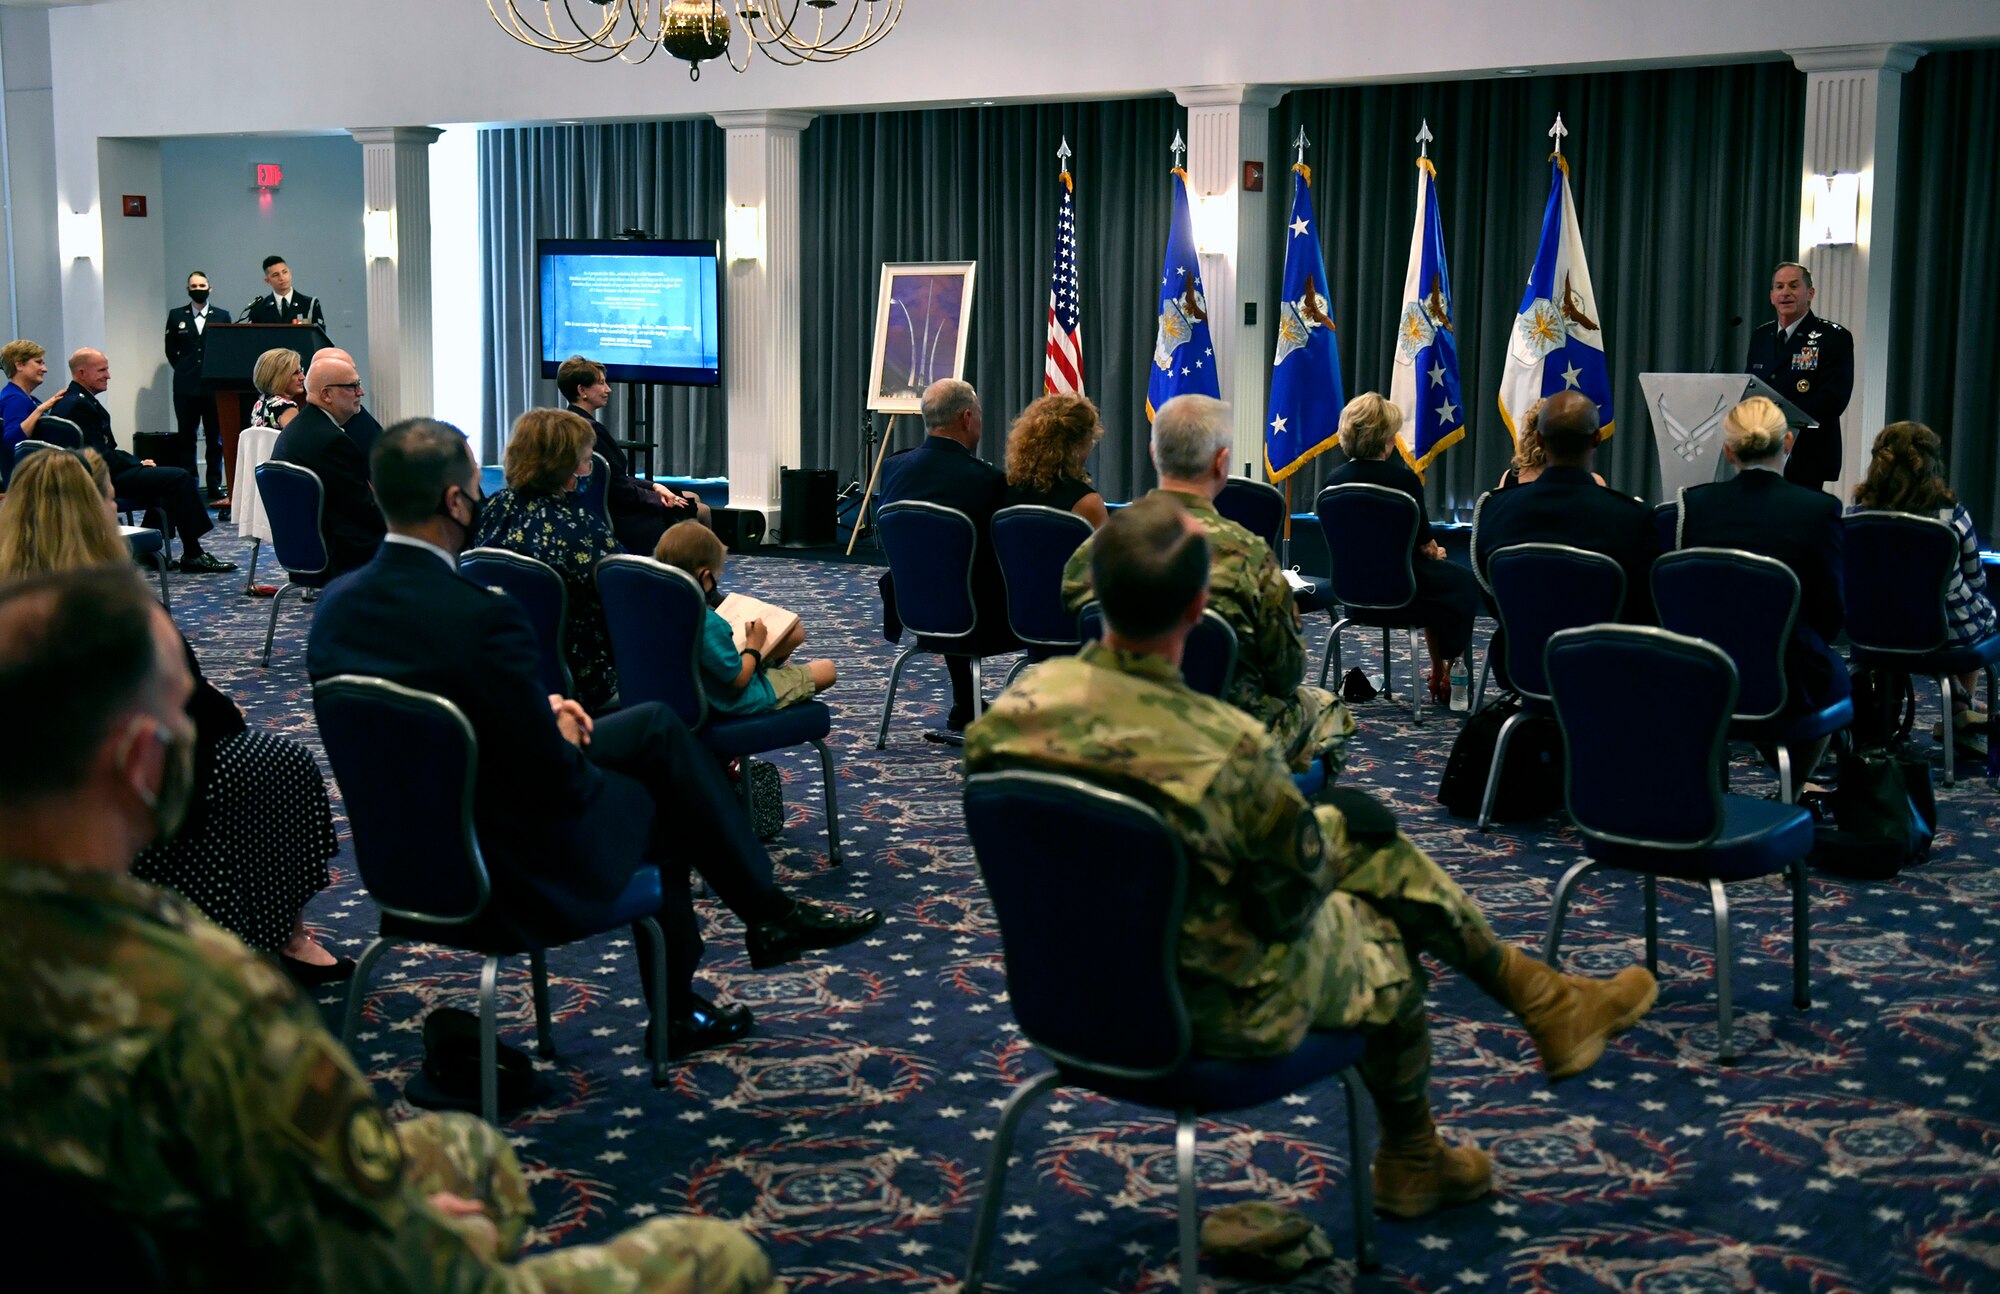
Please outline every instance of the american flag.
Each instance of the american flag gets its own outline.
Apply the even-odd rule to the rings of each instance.
[[[1051,278],[1045,371],[1045,392],[1083,394],[1083,368],[1081,352],[1079,276],[1072,176],[1065,170],[1060,177],[1063,186]]]

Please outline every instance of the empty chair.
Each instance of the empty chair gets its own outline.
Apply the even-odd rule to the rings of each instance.
[[[1028,651],[1006,676],[1008,684],[1028,663],[1074,652],[1081,646],[1074,618],[1062,602],[1062,578],[1065,565],[1094,530],[1088,520],[1074,513],[1040,505],[1020,504],[999,510],[991,522],[991,539],[1006,587],[1009,626]]]
[[[638,867],[621,895],[558,937],[526,934],[518,922],[493,906],[491,882],[473,823],[479,750],[476,737],[462,710],[443,698],[377,678],[347,675],[323,679],[314,686],[315,714],[352,828],[356,865],[381,915],[378,936],[365,948],[349,987],[341,1041],[352,1046],[372,970],[384,950],[398,943],[434,943],[483,955],[479,995],[482,1116],[490,1123],[498,1123],[496,986],[500,961],[508,954],[529,954],[539,1053],[554,1056],[544,949],[628,926],[638,931],[651,1000],[650,1059],[654,1084],[664,1083],[668,1040],[665,940],[654,917],[663,899],[658,868]]]
[[[499,548],[483,547],[466,550],[459,558],[459,574],[476,583],[500,589],[520,601],[536,633],[539,651],[538,678],[547,692],[574,698],[574,682],[565,654],[565,636],[568,611],[568,592],[560,575],[546,563],[532,557]]]
[[[1416,502],[1400,491],[1381,485],[1355,483],[1328,487],[1319,494],[1315,507],[1325,536],[1332,572],[1331,593],[1340,610],[1330,629],[1319,684],[1326,687],[1330,669],[1337,681],[1342,671],[1342,632],[1349,624],[1383,630],[1383,697],[1393,699],[1393,663],[1390,648],[1390,632],[1399,628],[1408,632],[1412,678],[1410,690],[1414,718],[1422,723],[1424,688],[1419,681],[1420,623],[1414,605],[1417,593],[1413,548],[1423,515]]]
[[[809,743],[818,752],[822,769],[830,863],[842,863],[838,830],[837,775],[826,739],[831,729],[831,711],[825,703],[813,699],[768,712],[739,716],[720,715],[711,710],[700,676],[700,646],[708,610],[703,590],[687,572],[649,558],[623,555],[605,559],[598,567],[597,581],[620,681],[620,701],[627,706],[659,701],[671,708],[707,749],[726,759]],[[750,778],[737,780],[748,812]]]
[[[1288,544],[1284,529],[1287,513],[1284,494],[1278,487],[1251,478],[1231,476],[1213,502],[1219,514],[1264,540],[1282,564],[1289,561]],[[1327,609],[1333,602],[1330,581],[1300,574],[1308,587],[1294,590],[1295,602],[1303,615]]]
[[[1657,969],[1657,877],[1705,882],[1710,894],[1715,922],[1719,1058],[1733,1062],[1732,939],[1726,884],[1785,872],[1793,897],[1793,998],[1796,1008],[1809,1007],[1809,899],[1804,860],[1814,843],[1811,816],[1795,805],[1720,792],[1726,733],[1739,701],[1735,667],[1719,646],[1660,629],[1601,625],[1558,632],[1548,644],[1545,667],[1568,753],[1567,806],[1584,839],[1587,858],[1571,867],[1556,886],[1544,959],[1556,966],[1565,910],[1574,885],[1592,870],[1609,866],[1643,875],[1647,969]]]
[[[590,475],[579,481],[576,488],[578,505],[594,513],[604,520],[607,527],[611,525],[608,498],[610,475],[610,466],[603,454],[592,451],[593,469]]]
[[[1793,768],[1791,745],[1815,742],[1847,726],[1854,717],[1852,698],[1844,697],[1827,705],[1807,708],[1789,686],[1784,660],[1798,616],[1801,593],[1797,575],[1778,559],[1730,549],[1694,548],[1666,553],[1655,561],[1651,578],[1653,599],[1663,629],[1716,644],[1730,658],[1738,674],[1738,694],[1728,733],[1732,738],[1776,745],[1782,801],[1795,802],[1799,782],[1812,771]]]
[[[877,533],[892,574],[898,612],[904,627],[916,635],[915,641],[900,651],[893,662],[881,712],[876,748],[884,749],[897,686],[905,663],[918,651],[969,660],[972,690],[970,719],[978,719],[984,710],[980,656],[976,652],[980,620],[972,588],[978,545],[976,526],[965,513],[938,504],[908,500],[884,506],[876,515]]]
[[[1023,1034],[1055,1067],[1018,1085],[1002,1109],[963,1284],[966,1294],[978,1292],[998,1222],[1015,1135],[1026,1110],[1052,1086],[1074,1086],[1174,1114],[1181,1289],[1198,1290],[1196,1119],[1260,1105],[1337,1074],[1343,1082],[1348,1119],[1355,1250],[1363,1270],[1378,1266],[1369,1148],[1360,1116],[1361,1085],[1353,1067],[1364,1051],[1360,1033],[1314,1031],[1289,1055],[1257,1060],[1217,1060],[1192,1055],[1192,1028],[1178,978],[1178,951],[1188,864],[1176,834],[1149,805],[1072,778],[1042,771],[1012,770],[977,774],[966,781],[965,817],[1004,946],[1008,1001]]]
[[[273,553],[287,573],[287,583],[279,587],[273,598],[261,663],[269,665],[278,615],[285,596],[294,590],[323,588],[334,576],[331,551],[324,532],[324,486],[318,475],[307,467],[271,460],[255,468],[257,487],[271,531]]]

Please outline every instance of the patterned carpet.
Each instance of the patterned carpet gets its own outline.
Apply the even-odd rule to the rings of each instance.
[[[1524,1035],[1462,980],[1442,973],[1434,989],[1435,1087],[1442,1122],[1495,1154],[1499,1187],[1489,1199],[1414,1223],[1382,1220],[1383,1271],[1357,1280],[1346,1194],[1351,1168],[1336,1084],[1203,1128],[1203,1206],[1256,1197],[1293,1202],[1329,1230],[1342,1256],[1290,1288],[1597,1292],[1993,1290],[2000,1287],[2000,921],[1993,791],[1977,781],[1940,793],[1942,825],[1934,860],[1888,885],[1813,880],[1812,1010],[1790,1007],[1788,899],[1776,882],[1735,886],[1739,1064],[1713,1063],[1712,934],[1704,891],[1662,885],[1662,992],[1658,1008],[1585,1078],[1554,1091],[1541,1079]],[[602,1238],[644,1216],[683,1210],[736,1219],[755,1232],[796,1289],[949,1290],[958,1283],[998,1107],[1015,1081],[1041,1067],[1008,1017],[996,934],[961,822],[955,753],[920,739],[944,708],[942,669],[920,662],[908,669],[887,752],[871,745],[892,651],[874,630],[873,569],[751,557],[731,564],[732,586],[804,611],[819,653],[840,661],[835,734],[847,868],[826,869],[817,762],[782,753],[790,822],[776,855],[782,880],[810,897],[869,902],[890,914],[877,938],[769,973],[750,970],[733,916],[711,912],[707,981],[758,1012],[752,1038],[677,1067],[673,1088],[656,1092],[639,1060],[643,1017],[631,947],[610,937],[552,953],[560,1098],[508,1128],[534,1180],[543,1244]],[[1065,1090],[1026,1119],[989,1278],[1013,1291],[1143,1291],[1175,1286],[1171,1125],[1148,1112]],[[1366,705],[1348,779],[1391,801],[1411,834],[1467,885],[1506,936],[1539,943],[1554,882],[1579,849],[1554,820],[1482,837],[1431,801],[1455,725],[1380,702]],[[241,575],[176,578],[175,607],[210,676],[246,706],[254,723],[316,743],[302,655],[310,608],[288,599],[271,668],[255,665],[269,603],[241,596]],[[383,959],[355,1052],[388,1101],[420,1062],[419,1018],[436,1003],[473,1004],[477,960],[428,950]],[[1571,967],[1601,972],[1640,955],[1638,886],[1595,876],[1581,888],[1565,942]],[[374,913],[343,854],[334,885],[307,910],[314,927],[352,954],[372,932]],[[533,1045],[525,965],[503,977],[506,1036]],[[1746,769],[1737,789],[1775,787]]]

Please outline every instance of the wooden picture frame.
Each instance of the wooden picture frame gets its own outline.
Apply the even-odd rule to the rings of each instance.
[[[920,412],[922,391],[935,380],[963,377],[971,317],[976,262],[972,261],[918,263],[886,263],[882,264],[866,407],[871,411],[895,414]]]

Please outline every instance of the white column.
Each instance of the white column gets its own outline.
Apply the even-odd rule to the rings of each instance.
[[[723,364],[728,413],[728,472],[731,507],[764,510],[768,522],[775,523],[779,501],[779,468],[801,466],[800,358],[801,294],[799,222],[799,141],[811,113],[756,111],[714,114],[715,121],[726,130],[726,203],[758,209],[763,247],[761,258],[729,263]]]
[[[368,335],[371,372],[364,375],[371,412],[384,427],[406,417],[433,414],[432,354],[432,297],[429,146],[443,132],[431,127],[351,128],[350,133],[363,147],[365,212],[384,212],[393,229],[392,245],[367,247]]]
[[[1911,45],[1882,44],[1787,51],[1806,76],[1802,195],[1810,189],[1814,175],[1851,172],[1859,175],[1859,219],[1856,242],[1851,246],[1805,246],[1807,213],[1802,211],[1800,258],[1813,272],[1816,290],[1813,312],[1842,325],[1854,334],[1855,378],[1853,394],[1842,420],[1843,437],[1840,497],[1848,498],[1865,472],[1868,445],[1887,420],[1885,405],[1890,342],[1889,319],[1894,240],[1902,78],[1924,51]]]
[[[1268,305],[1260,302],[1255,326],[1244,324],[1244,305],[1259,302],[1267,274],[1268,236],[1265,205],[1270,186],[1268,160],[1268,113],[1283,93],[1279,87],[1235,84],[1175,90],[1177,100],[1188,109],[1188,172],[1191,201],[1209,200],[1212,218],[1220,222],[1225,250],[1200,256],[1222,397],[1232,405],[1236,430],[1231,472],[1241,472],[1246,461],[1252,465],[1252,476],[1262,480],[1265,407],[1272,349]],[[1245,160],[1267,161],[1266,191],[1244,192],[1241,185]]]

